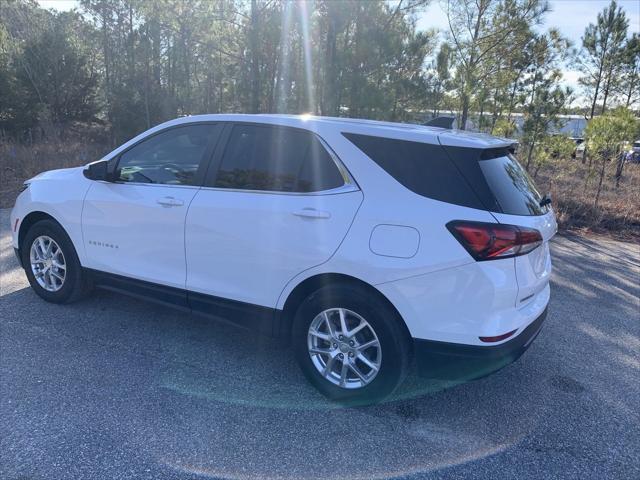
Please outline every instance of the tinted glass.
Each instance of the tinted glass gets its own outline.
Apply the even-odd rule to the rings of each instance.
[[[316,137],[311,133],[293,129],[248,125],[240,125],[234,127],[224,153],[214,186],[221,188],[291,192],[308,192],[328,190],[342,186],[344,181],[335,163]]]
[[[481,159],[479,165],[487,183],[501,208],[502,213],[517,215],[542,215],[549,209],[540,206],[541,197],[532,180],[513,155],[503,152],[497,156],[489,155],[494,158]]]
[[[192,185],[197,172],[214,130],[214,125],[191,125],[171,129],[153,136],[131,148],[121,155],[116,174],[120,181],[129,182],[167,184],[186,185]]]
[[[452,162],[442,147],[437,145],[379,137],[347,133],[342,133],[346,137],[397,181],[417,194],[437,200],[478,209],[484,208],[478,197]]]

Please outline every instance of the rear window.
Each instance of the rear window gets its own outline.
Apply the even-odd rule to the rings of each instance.
[[[443,148],[439,145],[393,139],[381,137],[348,133],[342,134],[397,181],[413,192],[429,198],[445,202],[477,209],[485,208],[479,198],[449,158]]]

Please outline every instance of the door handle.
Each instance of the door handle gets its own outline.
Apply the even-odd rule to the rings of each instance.
[[[317,219],[328,219],[332,216],[330,213],[325,211],[317,210],[313,208],[304,208],[293,212],[293,215],[306,218]]]
[[[180,206],[185,205],[183,201],[170,196],[166,196],[166,197],[159,198],[156,202],[164,207],[169,207]]]

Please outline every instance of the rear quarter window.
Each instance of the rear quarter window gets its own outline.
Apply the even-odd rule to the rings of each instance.
[[[542,215],[548,212],[549,207],[540,207],[541,196],[525,169],[521,166],[512,152],[505,148],[484,150],[471,148],[457,147],[446,147],[446,151],[486,206],[489,211],[506,214],[527,216]]]
[[[539,205],[542,197],[536,188],[534,182],[512,154],[507,152],[498,152],[495,156],[491,155],[487,158],[481,158],[479,165],[484,177],[501,208],[502,213],[517,215],[543,215],[548,209]]]
[[[454,164],[450,160],[442,146],[438,145],[350,133],[342,133],[346,138],[397,181],[413,192],[428,198],[471,208],[484,209],[483,204]]]

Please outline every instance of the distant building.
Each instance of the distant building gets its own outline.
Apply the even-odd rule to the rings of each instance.
[[[580,115],[561,115],[559,118],[562,125],[559,129],[553,129],[548,133],[560,133],[565,134],[571,137],[582,137],[587,123],[586,119]],[[471,114],[469,119],[467,122],[467,129],[472,131],[477,130],[477,114]],[[523,114],[519,113],[513,113],[512,117],[519,131],[521,131],[524,120]],[[437,116],[456,117],[458,112],[452,111],[440,111]],[[433,117],[432,113],[427,113],[422,116],[424,123]]]

